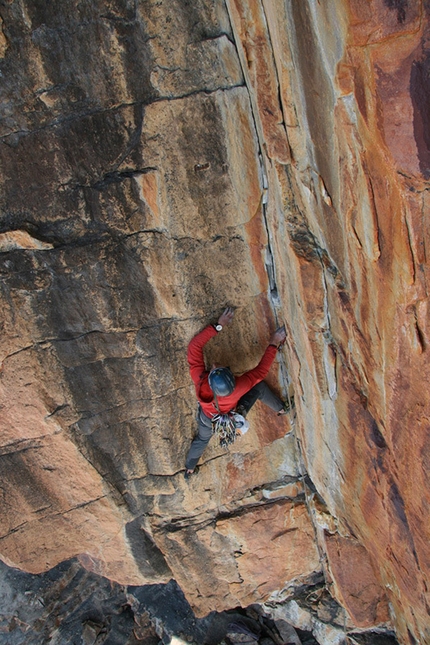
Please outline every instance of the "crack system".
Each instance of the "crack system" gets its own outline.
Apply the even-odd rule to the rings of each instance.
[[[261,203],[263,221],[267,237],[266,268],[269,284],[269,295],[276,322],[279,324],[281,319],[281,305],[276,276],[276,265],[271,232],[267,215],[268,185],[264,153],[265,148],[259,119],[254,97],[247,73],[240,54],[233,21],[230,14],[236,48],[250,100],[251,111],[260,151],[259,159],[263,191]],[[304,492],[292,500],[288,496],[251,503],[230,510],[226,509],[211,517],[196,516],[171,518],[168,523],[157,527],[157,530],[177,531],[187,526],[203,525],[243,514],[254,508],[264,506],[282,504],[289,500],[295,503],[303,504],[303,496],[313,525],[323,571],[325,571],[324,558],[319,541],[313,513],[310,506],[309,485],[301,456],[302,450],[299,438],[296,436],[298,453],[297,470],[300,474],[294,481],[301,481]],[[130,140],[128,147],[114,166],[115,169],[107,172],[102,177],[91,184],[92,189],[103,190],[108,184],[117,183],[140,174],[157,171],[155,167],[148,167],[121,171],[117,169],[139,140],[143,122],[143,108],[142,117]],[[116,110],[136,105],[137,102],[109,107],[102,110],[94,110],[85,114],[73,115],[57,119],[37,130],[21,132],[24,136],[80,118],[86,118],[100,112]],[[159,97],[152,102],[179,100],[197,94],[210,94],[214,92],[230,90],[244,85],[240,84],[213,90],[200,89],[180,96],[170,97]],[[290,381],[284,357],[281,353],[280,367],[283,385],[290,403],[288,388]],[[107,496],[102,497],[82,503],[68,510],[46,516],[46,517],[66,514],[102,499]],[[92,330],[70,338],[53,339],[49,342],[64,342],[77,339],[92,333],[105,333],[100,330]],[[169,237],[168,232],[152,231],[138,231],[121,237],[121,239],[144,233],[162,234]],[[47,342],[47,339],[18,350],[15,354]],[[97,470],[97,466],[90,461],[89,454],[84,454],[81,449],[77,446],[84,458]],[[324,274],[326,267],[322,258],[320,258]],[[234,501],[238,504],[243,504],[244,498]],[[105,410],[92,415],[94,417],[107,411]],[[259,490],[254,488],[251,492],[255,494]],[[136,330],[121,330],[122,333]],[[269,482],[268,486],[273,486],[275,482]],[[14,133],[1,137],[5,139]],[[75,188],[85,188],[76,184]],[[282,124],[285,131],[285,118]],[[153,517],[161,517],[156,514],[152,514]],[[102,474],[103,480],[109,483]],[[13,531],[20,530],[17,526]],[[227,6],[230,15],[229,2]],[[0,536],[1,540],[7,536]],[[260,489],[266,488],[262,485]]]
[[[269,188],[265,164],[266,163],[265,146],[258,111],[246,67],[243,58],[240,54],[240,46],[239,37],[235,28],[229,0],[225,0],[235,41],[235,45],[237,50],[250,100],[251,110],[260,151],[259,157],[262,179],[263,191],[261,203],[263,220],[267,237],[266,262],[266,268],[269,284],[269,295],[276,323],[282,325],[282,316],[280,296],[277,284],[275,254],[273,248],[271,232],[267,214],[267,207],[269,196]],[[320,539],[320,532],[311,504],[311,493],[313,496],[315,489],[311,480],[309,480],[312,489],[307,484],[308,475],[304,465],[302,445],[296,431],[296,419],[297,411],[291,422],[297,446],[297,467],[300,474],[299,480],[303,486],[306,507],[313,529],[322,571],[324,575],[326,587],[329,588],[328,567],[327,557]],[[326,280],[325,271],[328,270],[335,278],[339,275],[337,269],[332,263],[325,249],[320,248],[314,236],[312,236],[316,252],[320,261],[326,287]],[[291,404],[289,393],[290,380],[284,355],[280,353],[281,376],[288,400]],[[280,100],[281,112],[284,117],[283,126],[288,140],[282,101]],[[326,311],[326,318],[329,330],[330,326],[328,314]],[[261,7],[267,24],[264,6],[262,3]],[[279,98],[280,98],[280,87],[278,78]],[[291,353],[293,348],[289,347]],[[287,343],[290,344],[287,336]],[[325,305],[327,300],[325,296]]]

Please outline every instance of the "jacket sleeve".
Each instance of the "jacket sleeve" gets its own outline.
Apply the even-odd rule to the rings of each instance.
[[[269,345],[258,365],[253,369],[243,374],[236,379],[236,386],[243,393],[248,391],[255,385],[264,379],[267,375],[273,362],[277,352],[277,347],[273,345]]]
[[[205,328],[190,341],[188,348],[187,358],[189,366],[191,378],[196,386],[198,385],[204,372],[206,371],[203,352],[203,349],[206,343],[213,337],[217,335],[217,332],[212,325],[209,325]]]

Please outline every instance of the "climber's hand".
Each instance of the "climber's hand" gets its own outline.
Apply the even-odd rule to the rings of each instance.
[[[233,319],[234,315],[234,309],[231,307],[227,307],[221,315],[218,320],[218,324],[222,325],[223,327],[231,323]]]
[[[285,326],[282,326],[277,329],[272,335],[270,339],[269,343],[275,345],[279,347],[279,346],[284,344],[286,340],[286,333]]]

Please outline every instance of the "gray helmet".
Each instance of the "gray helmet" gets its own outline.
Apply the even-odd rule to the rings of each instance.
[[[216,367],[210,371],[208,379],[210,387],[216,396],[220,396],[221,397],[230,395],[233,391],[235,386],[235,379],[232,373],[229,368],[221,367]]]

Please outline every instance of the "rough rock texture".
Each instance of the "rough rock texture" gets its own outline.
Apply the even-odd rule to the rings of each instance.
[[[429,5],[423,0],[300,0],[175,0],[69,1],[52,5],[31,0],[13,0],[0,5],[1,141],[0,151],[1,397],[1,559],[10,565],[38,574],[75,555],[87,569],[122,584],[143,585],[177,580],[198,615],[259,601],[290,602],[288,589],[323,571],[332,594],[347,609],[352,628],[384,627],[390,616],[403,643],[429,643],[428,392],[428,310],[427,277],[429,146]],[[285,321],[289,342],[269,375],[277,391],[295,390],[297,413],[295,426],[257,405],[250,415],[252,429],[226,453],[213,441],[204,456],[200,475],[188,484],[183,479],[183,461],[194,431],[195,401],[185,359],[187,342],[202,326],[216,319],[226,302],[236,307],[236,322],[208,346],[207,357],[241,372],[257,364],[274,325]],[[328,621],[309,618],[310,629],[319,643],[344,642],[345,633]]]
[[[396,645],[395,635],[373,630],[356,632],[347,625],[345,630],[344,610],[325,592],[322,576],[309,579],[283,609],[255,605],[242,609],[238,608],[220,613],[212,612],[203,618],[196,618],[178,585],[172,579],[166,584],[146,585],[142,587],[125,587],[85,570],[75,558],[62,563],[44,574],[27,574],[0,563],[0,644],[5,645],[35,645],[75,643],[86,645],[137,645],[142,642],[146,645],[184,645],[191,643],[206,645],[219,645],[227,643],[224,639],[228,635],[232,644],[243,642],[243,632],[231,641],[238,626],[244,626],[259,639],[253,639],[253,645],[279,645],[284,642],[293,645],[315,645],[311,622],[322,632],[324,621],[333,621],[332,634],[346,633],[353,645]],[[300,607],[302,620],[296,630],[285,618],[292,606]],[[309,617],[307,622],[303,620],[303,616]]]
[[[428,410],[429,396],[423,384],[428,382],[428,307],[426,247],[428,243],[428,60],[429,5],[424,2],[264,2],[252,4],[230,0],[231,11],[257,105],[267,100],[266,72],[279,78],[279,110],[291,149],[291,164],[280,159],[271,143],[273,117],[260,110],[261,136],[270,141],[266,148],[269,195],[267,214],[276,268],[280,312],[289,329],[289,362],[298,403],[298,430],[309,475],[337,521],[340,537],[328,539],[327,557],[336,596],[342,598],[358,622],[364,625],[373,612],[361,617],[346,599],[357,580],[343,563],[363,553],[362,571],[372,571],[387,592],[399,634],[405,643],[429,643],[428,464],[425,457],[429,440]],[[260,33],[258,50],[252,47],[256,31]]]
[[[254,415],[256,427],[228,453],[212,444],[198,483],[187,484],[183,478],[184,458],[194,432],[195,399],[186,364],[186,346],[191,337],[230,300],[237,308],[235,327],[211,344],[212,355],[241,372],[257,363],[275,323],[266,295],[267,277],[263,259],[267,237],[261,214],[261,176],[250,100],[232,38],[227,11],[222,2],[180,3],[79,3],[51,9],[30,1],[5,5],[2,11],[6,49],[2,64],[3,84],[2,181],[2,350],[3,477],[1,555],[5,562],[36,574],[74,555],[89,569],[124,584],[162,582],[178,576],[200,614],[210,609],[199,593],[199,569],[216,570],[216,551],[203,560],[201,542],[170,550],[166,544],[177,527],[212,522],[222,513],[221,528],[239,511],[251,519],[222,540],[231,544],[226,576],[241,580],[235,553],[237,540],[247,540],[260,504],[273,504],[270,512],[280,509],[273,526],[267,527],[269,539],[286,530],[278,545],[294,544],[305,575],[319,565],[309,519],[303,512],[303,489],[283,487],[300,479],[294,437],[283,438],[290,424],[284,419]],[[273,580],[258,571],[232,595],[215,595],[214,606],[220,609],[270,595],[291,576],[303,573],[286,563]],[[191,548],[196,577],[181,576],[184,557]],[[279,567],[268,543],[265,566]],[[253,592],[254,577],[264,583],[264,595]],[[293,511],[285,517],[276,500],[284,500]],[[299,499],[297,513],[289,496]],[[291,542],[289,530],[301,536]],[[269,501],[262,491],[271,489]],[[243,568],[249,569],[245,551]]]

